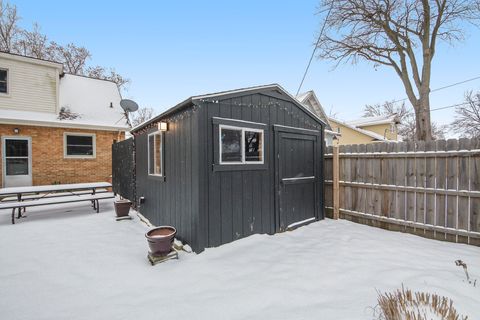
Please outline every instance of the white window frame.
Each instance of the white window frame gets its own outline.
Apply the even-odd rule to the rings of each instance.
[[[6,83],[7,91],[5,92],[0,92],[0,95],[3,96],[9,96],[10,94],[10,70],[8,68],[0,67],[0,70],[3,70],[7,72],[7,76]]]
[[[226,125],[219,124],[219,135],[218,139],[219,143],[218,153],[219,155],[219,165],[240,165],[261,164],[265,164],[265,154],[264,149],[265,143],[264,138],[265,140],[265,134],[263,129],[260,129],[245,127]],[[241,131],[241,162],[228,162],[222,161],[222,129],[227,129]],[[261,133],[261,161],[245,161],[245,131]]]
[[[163,156],[164,144],[164,136],[162,131],[156,131],[149,134],[148,133],[147,140],[147,158],[148,156],[147,172],[149,176],[164,177],[164,160]],[[150,154],[151,150],[150,149],[150,143],[149,143],[151,135],[156,135],[160,136],[160,159],[161,163],[160,168],[161,172],[160,174],[150,173]]]
[[[64,158],[69,159],[95,159],[96,157],[96,134],[92,133],[88,133],[70,132],[64,132]],[[92,137],[92,139],[93,155],[68,155],[67,152],[67,136],[83,136]]]

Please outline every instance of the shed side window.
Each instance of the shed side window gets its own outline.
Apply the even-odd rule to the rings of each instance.
[[[77,158],[95,158],[95,134],[85,134],[69,133],[65,133],[64,142],[64,156],[68,158],[68,157]]]
[[[262,129],[245,128],[221,125],[219,131],[220,137],[220,164],[239,164],[264,163],[264,150],[263,141],[264,133]]]
[[[163,176],[163,165],[162,161],[163,145],[162,132],[156,132],[148,135],[148,171],[149,175],[156,175]]]
[[[6,69],[0,69],[0,93],[8,94],[8,70]]]

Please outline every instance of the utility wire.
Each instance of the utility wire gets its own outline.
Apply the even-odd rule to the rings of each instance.
[[[455,104],[441,107],[430,109],[430,112],[442,110],[456,107],[460,106],[467,105],[473,102],[474,103],[480,103],[480,100],[476,101],[472,101],[460,103]],[[417,115],[421,113],[414,110],[414,114]]]
[[[434,89],[430,91],[431,93],[434,92],[446,89],[452,87],[469,82],[479,79],[480,79],[480,76],[477,76],[472,78],[458,82],[448,85]],[[408,100],[408,98],[404,98],[402,99],[396,100],[391,103],[395,103],[402,102]],[[433,111],[432,109],[431,111]]]
[[[310,66],[315,54],[317,48],[323,34],[327,22],[331,12],[332,11],[334,2],[332,0],[332,3],[329,9],[326,17],[323,24],[319,35],[316,43],[312,52],[311,56],[304,73],[300,84],[297,91],[296,95],[297,97],[302,87],[307,74]],[[323,12],[326,10],[322,11]]]

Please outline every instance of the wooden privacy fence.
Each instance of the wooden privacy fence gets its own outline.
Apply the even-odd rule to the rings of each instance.
[[[480,245],[480,139],[452,139],[427,142],[378,143],[374,144],[328,147],[325,157],[325,200],[327,215],[339,217],[361,223],[380,227],[391,230],[402,231],[436,239]]]

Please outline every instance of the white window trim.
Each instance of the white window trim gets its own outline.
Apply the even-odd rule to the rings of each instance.
[[[7,78],[6,83],[7,87],[7,91],[6,93],[0,92],[0,96],[7,97],[11,96],[10,95],[10,72],[9,68],[0,67],[0,70],[3,70],[7,72]]]
[[[149,134],[148,133],[147,140],[147,157],[148,161],[147,168],[147,172],[149,176],[163,177],[164,175],[164,170],[163,151],[164,137],[162,131],[156,131]],[[160,155],[161,167],[160,165],[161,174],[150,173],[150,145],[149,141],[151,135],[159,135],[161,140],[160,147]]]
[[[90,133],[69,132],[64,132],[64,158],[69,159],[92,159],[96,158],[96,134]],[[89,156],[81,155],[68,155],[67,152],[67,136],[85,136],[92,137],[92,139],[93,155]]]
[[[263,129],[259,129],[246,127],[233,126],[229,125],[221,125],[220,123],[218,133],[219,131],[219,146],[218,150],[219,156],[219,165],[239,165],[260,164],[264,164],[265,158],[264,147],[265,143],[264,139],[265,135]],[[226,162],[222,161],[222,141],[221,139],[222,129],[229,129],[234,130],[241,131],[241,162]],[[262,161],[245,161],[245,131],[261,133],[262,144],[261,145],[261,153]]]

